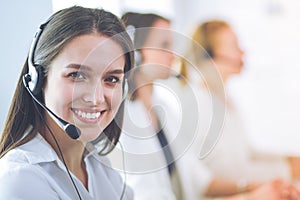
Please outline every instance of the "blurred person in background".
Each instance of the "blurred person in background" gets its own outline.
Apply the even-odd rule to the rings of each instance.
[[[171,80],[174,74],[172,68],[174,62],[175,56],[172,52],[172,46],[173,42],[170,30],[170,21],[163,17],[153,14],[145,14],[129,12],[123,15],[122,19],[126,25],[129,33],[132,37],[136,50],[136,68],[130,76],[129,83],[129,98],[125,104],[127,109],[125,110],[123,130],[120,140],[124,147],[127,173],[127,184],[133,188],[135,199],[190,199],[185,188],[190,184],[185,182],[185,177],[192,174],[185,174],[184,166],[190,166],[191,162],[184,162],[189,159],[181,159],[185,157],[185,154],[179,159],[176,154],[180,145],[176,145],[176,141],[185,140],[178,133],[180,123],[177,123],[178,117],[178,112],[171,109],[169,95],[167,93],[174,92],[174,88],[170,88],[163,80]],[[239,194],[224,198],[228,200],[240,199],[244,197],[258,199],[292,199],[298,195],[296,190],[280,180],[275,180],[259,187],[255,190],[241,195]],[[195,185],[201,185],[204,180],[208,180],[214,188],[216,184],[223,183],[221,179],[214,179],[210,176],[211,172],[205,165],[197,163],[198,169],[197,175],[191,175],[200,179]],[[289,194],[285,196],[276,191],[280,191]],[[236,183],[234,182],[228,185],[236,187]],[[227,192],[227,187],[223,189]],[[227,196],[232,193],[226,193]]]
[[[128,155],[126,157],[126,169],[130,171],[127,175],[127,183],[133,188],[134,192],[135,198],[141,200],[164,199],[168,200],[177,199],[183,199],[180,186],[179,175],[174,162],[172,153],[169,147],[169,140],[167,132],[169,132],[173,125],[171,120],[166,121],[162,114],[171,112],[168,106],[158,101],[157,89],[167,89],[162,85],[157,83],[157,81],[167,79],[171,76],[172,72],[171,67],[174,60],[174,56],[172,52],[172,47],[173,43],[170,31],[170,20],[157,14],[149,13],[143,13],[127,12],[122,17],[129,33],[132,37],[135,48],[136,66],[129,79],[129,90],[128,99],[125,104],[127,108],[124,114],[124,122],[122,135],[120,139],[125,151]]]
[[[204,160],[200,160],[196,158],[200,151],[203,141],[197,141],[189,154],[194,156],[189,158],[192,164],[185,169],[185,174],[190,177],[184,182],[190,187],[195,188],[195,182],[199,182],[197,165],[205,165],[210,178],[208,178],[206,183],[202,180],[202,185],[198,185],[203,191],[188,189],[196,198],[201,192],[205,196],[214,197],[240,194],[241,193],[250,195],[259,191],[265,191],[265,193],[260,193],[255,199],[274,199],[277,193],[279,198],[294,198],[292,197],[284,197],[280,194],[287,187],[292,188],[293,192],[298,193],[294,187],[284,183],[299,177],[299,169],[297,168],[298,158],[287,158],[278,156],[270,157],[256,157],[249,145],[246,136],[246,132],[243,126],[242,119],[232,98],[228,96],[226,89],[229,78],[234,75],[240,74],[244,65],[243,60],[244,52],[239,46],[237,37],[230,25],[224,21],[220,20],[211,20],[203,23],[198,26],[195,31],[192,38],[194,43],[186,56],[194,62],[196,66],[192,66],[183,59],[182,73],[186,78],[194,84],[198,99],[198,105],[201,113],[198,115],[200,126],[198,134],[202,136],[202,140],[211,137],[204,132],[209,129],[211,117],[215,114],[220,115],[224,111],[224,122],[220,130],[220,135],[212,150]],[[274,184],[283,186],[285,187],[279,187],[272,192],[262,189]],[[186,97],[185,109],[193,111],[195,105],[188,104],[189,98]],[[194,74],[200,71],[203,75],[203,79],[195,79]],[[216,104],[217,109],[213,110],[213,104]],[[217,76],[221,77],[221,81],[217,81]],[[268,195],[274,195],[272,198]],[[283,184],[276,184],[279,182]]]

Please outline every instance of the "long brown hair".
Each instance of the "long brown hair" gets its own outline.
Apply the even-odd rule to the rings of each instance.
[[[110,37],[114,40],[122,47],[125,57],[125,74],[130,70],[133,65],[134,59],[132,42],[129,36],[126,32],[124,24],[113,14],[102,9],[97,9],[85,8],[78,6],[75,6],[61,10],[52,15],[50,20],[39,39],[34,55],[34,63],[44,67],[45,77],[52,61],[57,56],[67,43],[76,37],[84,34],[93,33],[98,33]],[[22,76],[28,72],[28,64],[26,60],[19,78],[12,101],[3,130],[0,140],[0,158],[6,154],[10,150],[20,145],[25,143],[37,135],[37,127],[43,124],[38,113],[45,114],[40,106],[36,105],[24,86],[22,82]],[[123,116],[124,104],[122,103],[114,119],[103,132],[106,137],[97,138],[93,143],[100,142],[104,144],[99,154],[105,154],[111,151],[118,141],[121,131],[122,122]],[[44,102],[42,92],[35,96],[42,102]],[[33,129],[26,133],[26,129],[31,125]]]

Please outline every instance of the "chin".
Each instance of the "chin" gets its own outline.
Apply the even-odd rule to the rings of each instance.
[[[79,141],[80,140],[85,143],[90,142],[96,139],[103,131],[103,130],[99,128],[95,129],[88,129],[84,128],[86,129],[81,129],[81,136],[79,137]]]

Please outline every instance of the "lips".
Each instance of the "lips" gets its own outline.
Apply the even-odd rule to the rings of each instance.
[[[82,121],[88,123],[97,123],[101,118],[101,117],[105,111],[106,110],[100,111],[89,111],[78,109],[72,109],[75,114],[75,116],[81,120]]]

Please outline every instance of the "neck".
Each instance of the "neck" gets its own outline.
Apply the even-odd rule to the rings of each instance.
[[[151,101],[153,93],[153,80],[149,80],[146,75],[138,74],[136,78],[136,85],[137,89],[136,91],[137,99],[140,100],[144,104],[147,109],[147,110],[151,108]]]
[[[141,89],[137,92],[137,99],[141,101],[142,102],[145,109],[147,113],[148,119],[150,120],[151,124],[154,129],[154,130],[158,130],[158,118],[154,109],[153,110],[152,97],[153,89],[152,87],[147,88],[145,85],[145,88]]]
[[[79,140],[75,140],[69,137],[61,127],[46,113],[46,122],[49,126],[50,130],[46,127],[43,127],[40,131],[41,134],[54,150],[58,156],[61,161],[65,163],[69,170],[82,181],[85,186],[87,182],[87,177],[83,160],[83,156],[85,148],[83,143]]]
[[[214,61],[214,62],[216,65],[217,69],[218,69],[224,83],[224,85],[226,84],[228,79],[232,74],[228,73],[230,72],[227,70],[232,68],[231,63],[230,63],[223,59],[219,58],[215,58]]]
[[[222,67],[218,62],[214,60],[214,62],[210,61],[200,63],[200,69],[204,79],[200,79],[198,85],[199,83],[200,87],[206,89],[212,95],[218,99],[222,100],[220,101],[225,101],[225,97],[226,83],[227,79],[223,72],[222,70],[221,72]]]
[[[153,128],[156,130],[158,129],[158,119],[156,114],[154,110],[153,109],[152,101],[153,91],[153,80],[152,80],[148,77],[146,75],[144,76],[139,74],[137,77],[136,82],[137,89],[136,92],[136,99],[137,99],[142,102],[147,112],[148,117],[151,122]]]

